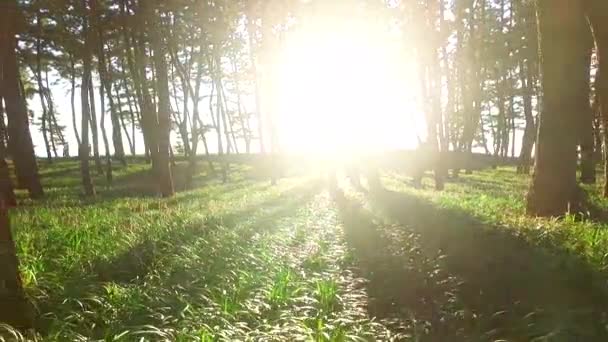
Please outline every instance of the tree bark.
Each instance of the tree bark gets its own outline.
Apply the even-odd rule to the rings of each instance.
[[[106,160],[106,170],[105,174],[107,183],[112,183],[112,160],[109,148],[109,144],[105,127],[105,118],[106,114],[105,105],[105,94],[103,85],[100,85],[99,89],[100,103],[100,126],[102,134],[102,139],[103,141]]]
[[[11,325],[18,328],[30,328],[32,324],[31,317],[28,316],[27,304],[23,290],[16,251],[16,247],[11,232],[7,200],[3,193],[0,193],[0,321]],[[1,11],[3,6],[0,6]]]
[[[170,103],[168,79],[168,75],[166,61],[166,54],[165,43],[162,36],[159,31],[159,27],[160,23],[153,8],[149,6],[147,16],[152,37],[151,42],[154,53],[153,58],[156,71],[157,81],[156,85],[158,96],[158,130],[157,134],[158,140],[157,172],[160,192],[163,197],[168,197],[174,195],[174,190],[170,163],[170,132],[171,128],[170,111]]]
[[[586,57],[585,38],[587,24],[582,2],[563,0],[538,0],[537,7],[540,40],[543,101],[543,107],[540,115],[538,139],[535,156],[535,171],[527,197],[527,211],[529,215],[544,216],[559,216],[569,211],[574,213],[580,208],[581,196],[576,180],[576,146],[578,141],[579,113],[581,109],[579,96],[571,89],[584,88],[587,76],[585,70]]]
[[[81,142],[79,133],[77,127],[75,104],[76,72],[74,65],[74,60],[72,55],[70,54],[69,59],[70,57],[70,63],[71,69],[70,67],[71,77],[71,90],[70,97],[71,105],[72,121],[73,129],[78,146],[80,146]]]
[[[130,149],[131,155],[135,155],[135,152],[133,143],[130,136],[128,128],[125,122],[124,117],[122,114],[122,105],[119,92],[119,88],[118,86],[114,87],[114,88],[116,99],[116,108],[118,115],[119,121],[122,129],[126,137],[129,148]],[[127,99],[128,102],[131,99]],[[125,159],[125,164],[126,162],[126,157]],[[132,136],[135,137],[135,135]]]
[[[523,102],[525,121],[525,126],[520,153],[519,160],[518,172],[526,174],[529,174],[532,155],[532,150],[535,142],[536,130],[536,125],[532,111],[532,94],[530,86],[529,68],[524,68],[524,63],[520,61],[519,67],[520,81],[522,85],[523,95]]]
[[[586,75],[584,87],[577,88],[573,88],[573,91],[577,92],[580,103],[580,128],[579,135],[581,175],[579,180],[584,184],[594,184],[596,180],[594,156],[593,116],[590,103],[590,72],[593,43],[592,33],[589,28],[587,35],[588,39],[585,60],[586,58],[585,73]]]
[[[65,147],[65,140],[61,129],[58,124],[56,116],[55,108],[49,83],[48,72],[48,67],[45,70],[45,80],[46,88],[45,95],[49,108],[49,130],[51,141],[51,145],[55,156],[57,159],[58,155],[56,145],[56,140],[58,139],[60,144]]]
[[[4,99],[8,122],[7,129],[9,137],[8,149],[14,160],[17,177],[19,185],[28,189],[30,197],[39,198],[43,196],[44,192],[39,178],[38,171],[28,120],[25,98],[20,86],[19,70],[16,53],[16,41],[15,37],[16,19],[20,15],[16,1],[3,2],[0,6],[0,67],[2,71],[1,86]]]
[[[88,27],[88,19],[85,18],[83,28],[84,43],[83,52],[83,71],[81,87],[81,108],[82,112],[81,119],[81,144],[79,148],[79,156],[82,182],[85,196],[92,197],[96,195],[92,180],[90,175],[89,156],[90,152],[89,141],[89,123],[90,119],[89,96],[88,92],[93,90],[90,88],[91,66],[91,31]],[[86,6],[87,0],[82,0],[83,14],[88,17]]]
[[[98,123],[97,118],[95,101],[94,88],[92,76],[92,68],[89,68],[88,83],[89,106],[90,110],[89,115],[89,121],[91,128],[91,132],[93,152],[93,156],[97,174],[101,175],[104,173],[103,168],[100,157],[99,150],[98,127]],[[93,43],[91,41],[89,49],[93,49],[92,48]],[[93,37],[90,39],[93,40]]]
[[[9,206],[14,206],[17,204],[13,186],[8,166],[6,162],[7,154],[7,145],[8,139],[5,139],[6,135],[6,128],[4,122],[4,108],[2,96],[2,87],[0,82],[0,198],[4,198]]]
[[[111,68],[111,64],[108,59],[106,67],[106,58],[104,49],[105,41],[102,28],[96,23],[97,28],[98,56],[98,70],[101,82],[100,89],[104,88],[107,95],[108,93],[108,102],[110,107],[110,111],[112,130],[112,140],[114,151],[114,156],[126,167],[126,162],[123,141],[122,142],[121,128],[116,107],[112,95],[112,82],[109,71],[108,66]],[[105,129],[102,123],[102,129]],[[107,136],[104,142],[107,141]],[[102,93],[101,89],[100,94]]]
[[[608,197],[608,149],[605,148],[608,146],[608,58],[608,23],[606,20],[606,13],[608,13],[608,2],[600,0],[594,0],[589,2],[590,6],[588,10],[588,14],[592,27],[597,49],[597,56],[599,69],[596,82],[596,95],[599,101],[599,108],[603,122],[604,140],[604,154],[605,152],[604,165],[605,180],[604,187],[604,197]]]
[[[4,123],[3,110],[3,97],[6,105],[11,148],[18,173],[22,174],[21,178],[26,181],[32,197],[42,196],[43,192],[38,179],[36,163],[27,120],[27,113],[23,96],[20,92],[17,59],[15,53],[16,43],[15,34],[16,18],[20,14],[16,1],[5,1],[0,4],[0,119]],[[21,328],[31,328],[31,321],[27,313],[26,302],[21,282],[15,245],[12,236],[8,211],[8,206],[14,206],[16,202],[5,159],[4,137],[2,137],[0,148],[0,314],[0,321]]]
[[[40,100],[42,109],[41,124],[41,130],[43,137],[44,142],[47,155],[47,159],[49,163],[52,163],[52,157],[48,134],[47,125],[48,115],[48,111],[44,95],[44,87],[42,81],[42,77],[41,56],[42,52],[41,45],[42,25],[41,22],[40,13],[37,13],[36,20],[37,33],[36,44],[36,69],[31,71],[34,71],[34,73],[38,87],[38,93]]]

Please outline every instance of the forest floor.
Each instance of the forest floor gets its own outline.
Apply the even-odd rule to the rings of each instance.
[[[525,217],[523,199],[529,178],[517,175],[512,167],[481,171],[450,181],[444,192],[437,192],[425,181],[421,190],[411,187],[407,177],[393,170],[381,173],[382,189],[355,188],[341,176],[336,190],[331,192],[317,171],[289,174],[274,187],[251,166],[233,164],[226,184],[203,170],[194,178],[196,189],[185,191],[179,184],[180,163],[176,170],[177,195],[165,200],[151,196],[149,166],[132,160],[128,168],[115,167],[115,183],[107,188],[101,176],[96,179],[99,195],[93,200],[81,198],[78,165],[74,160],[43,165],[41,172],[48,197],[32,203],[20,192],[23,205],[11,214],[25,289],[33,307],[37,332],[27,332],[23,338],[56,341],[90,340],[123,341],[154,340],[181,341],[539,341],[608,341],[608,224],[572,215],[559,220]],[[593,187],[586,190],[598,208],[608,208]]]

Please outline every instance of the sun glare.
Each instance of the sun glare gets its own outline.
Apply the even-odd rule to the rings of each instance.
[[[416,135],[421,133],[424,123],[416,100],[417,94],[415,67],[404,48],[393,40],[370,34],[362,34],[366,28],[361,26],[355,31],[336,30],[320,36],[300,31],[286,39],[279,63],[277,100],[279,137],[282,148],[289,151],[320,152],[341,152],[402,148],[414,148],[417,143]]]

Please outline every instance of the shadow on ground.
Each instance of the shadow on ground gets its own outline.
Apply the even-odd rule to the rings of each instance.
[[[167,232],[163,235],[149,238],[109,260],[93,260],[87,265],[79,265],[67,273],[62,288],[49,292],[47,298],[37,304],[39,312],[36,329],[44,334],[51,322],[64,320],[68,317],[74,317],[75,313],[86,309],[78,302],[66,302],[65,298],[80,300],[91,298],[103,291],[107,284],[135,285],[145,288],[147,281],[160,282],[157,286],[164,291],[163,295],[156,298],[137,298],[138,304],[128,306],[127,312],[120,312],[126,318],[120,323],[126,326],[134,326],[140,324],[154,324],[157,317],[153,315],[157,310],[169,315],[177,316],[183,308],[183,297],[205,295],[222,274],[236,274],[237,269],[226,264],[227,260],[236,258],[239,252],[230,250],[225,253],[217,252],[225,247],[244,248],[253,235],[271,231],[277,227],[278,221],[294,213],[299,208],[303,207],[320,191],[322,184],[319,180],[314,180],[299,185],[267,200],[234,210],[224,215],[207,217],[203,220]],[[194,272],[186,267],[162,270],[162,260],[179,254],[188,249],[205,256],[211,252],[214,257],[201,259]],[[238,236],[239,243],[220,243],[208,245],[199,245],[218,229],[234,230],[237,226],[246,223],[248,228],[240,232]],[[95,335],[103,336],[104,322],[96,322],[97,329]],[[154,272],[154,280],[146,279]],[[58,313],[53,317],[47,317],[51,313]]]
[[[356,266],[363,278],[368,278],[369,314],[385,321],[396,329],[429,341],[453,341],[490,340],[527,341],[535,339],[557,341],[607,341],[608,337],[605,324],[608,300],[599,274],[594,273],[586,263],[564,250],[557,250],[551,246],[533,245],[515,235],[514,229],[487,226],[465,212],[438,207],[426,200],[409,194],[379,189],[365,195],[370,208],[340,191],[335,196],[345,228],[346,239],[355,256]]]

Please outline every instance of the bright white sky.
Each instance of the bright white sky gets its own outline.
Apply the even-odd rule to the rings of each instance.
[[[414,52],[409,50],[403,36],[380,20],[374,22],[365,15],[342,18],[338,27],[335,20],[321,21],[315,19],[300,23],[297,30],[292,30],[284,35],[279,53],[275,55],[274,68],[275,89],[273,95],[265,94],[263,98],[274,102],[276,121],[282,150],[290,152],[333,152],[351,150],[414,149],[417,145],[417,135],[425,139],[426,126],[421,106],[416,65],[412,59]],[[60,124],[67,126],[66,133],[72,156],[78,152],[72,127],[69,91],[69,80],[62,80],[52,87]],[[37,155],[44,156],[45,151],[41,133],[36,129],[32,132]],[[201,102],[200,111],[204,122],[211,123],[207,99]],[[41,110],[38,96],[28,101],[39,122]],[[209,131],[207,138],[211,152],[217,151],[217,135]],[[76,107],[78,127],[80,132],[80,94],[77,88]],[[136,141],[137,153],[143,153],[143,138],[138,132]],[[106,129],[111,140],[111,121],[106,117]],[[173,131],[172,142],[176,146],[180,137]],[[99,146],[102,156],[104,152],[100,131]],[[97,111],[99,120],[99,97],[96,93]],[[127,139],[123,136],[126,151],[128,151]],[[258,146],[253,146],[252,151],[258,151]],[[54,81],[57,75],[51,74]]]
[[[358,26],[359,33],[342,28],[317,34],[304,30],[292,32],[283,40],[281,52],[276,55],[276,93],[271,96],[276,106],[277,122],[281,147],[284,151],[299,152],[319,152],[349,149],[375,149],[415,148],[417,144],[416,132],[424,137],[424,120],[417,99],[418,94],[415,66],[399,35],[386,32],[364,33],[365,26]],[[69,80],[60,80],[52,89],[60,124],[66,126],[66,135],[72,155],[76,154],[77,148],[71,122],[70,89]],[[41,133],[35,128],[32,132],[37,155],[42,156],[46,154]],[[30,109],[34,110],[38,123],[42,110],[37,96],[29,100]],[[207,117],[202,120],[211,123],[207,100],[201,102],[200,112]],[[212,151],[217,151],[217,135],[210,131],[207,137]],[[80,132],[80,93],[77,87],[76,101],[77,125]],[[141,135],[137,134],[137,153],[143,153],[143,143]],[[106,113],[106,129],[111,140],[111,123]],[[95,93],[98,121],[100,117],[99,95]],[[175,146],[180,137],[173,132],[172,141]],[[100,153],[104,153],[100,131],[99,135]],[[127,139],[123,136],[126,151],[128,151]],[[56,80],[57,76],[51,72],[51,79]],[[100,83],[95,78],[96,88]]]
[[[372,149],[413,148],[417,145],[416,131],[422,134],[424,122],[421,111],[418,105],[415,66],[397,37],[384,33],[384,39],[369,35],[337,30],[321,36],[295,32],[285,43],[284,50],[279,59],[279,86],[277,91],[280,134],[284,147],[289,150],[320,152],[339,149]]]

